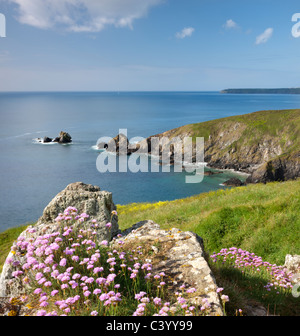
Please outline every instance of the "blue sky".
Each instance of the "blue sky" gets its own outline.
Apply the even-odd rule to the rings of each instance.
[[[300,0],[118,0],[0,0],[0,13],[4,14],[6,19],[6,37],[0,39],[0,91],[212,91],[216,91],[227,88],[254,87],[300,87],[300,38],[295,38],[292,34],[292,27],[297,23],[292,21],[293,14],[300,13]]]

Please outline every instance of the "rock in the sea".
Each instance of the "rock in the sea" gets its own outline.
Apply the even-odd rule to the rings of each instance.
[[[57,141],[61,144],[71,143],[72,141],[72,139],[69,133],[61,131],[59,135],[59,140]]]
[[[67,207],[74,207],[78,210],[78,214],[85,213],[90,217],[86,218],[85,224],[95,220],[99,226],[96,230],[96,234],[98,241],[106,240],[110,241],[114,235],[119,234],[118,219],[116,215],[112,215],[112,211],[117,210],[113,202],[111,193],[106,191],[101,191],[99,187],[79,182],[68,185],[63,191],[56,195],[44,210],[43,214],[34,227],[35,233],[30,233],[30,237],[35,238],[39,236],[52,233],[58,230],[60,224],[55,221],[59,214],[64,212]],[[11,297],[17,297],[24,293],[24,287],[18,278],[13,277],[12,273],[17,269],[12,263],[5,263],[2,272],[0,279],[0,297],[10,296]],[[14,253],[10,252],[6,260],[14,259]],[[19,235],[26,238],[28,234],[26,230]],[[109,221],[112,225],[110,230],[107,230],[106,225]]]
[[[61,131],[58,137],[55,137],[54,139],[47,137],[47,136],[43,138],[43,140],[39,138],[37,139],[39,142],[48,143],[54,142],[58,143],[63,144],[71,143],[72,142],[72,138],[69,133]]]
[[[48,143],[52,142],[52,139],[48,137],[44,137],[43,140],[44,143]]]
[[[225,182],[223,182],[223,185],[228,186],[243,186],[244,184],[240,179],[236,178],[231,178]]]
[[[147,245],[155,254],[151,260],[153,275],[162,272],[166,274],[165,278],[172,279],[172,283],[168,290],[174,292],[178,291],[180,286],[184,284],[188,288],[193,286],[196,290],[190,297],[192,303],[196,305],[203,305],[202,299],[207,299],[211,306],[210,315],[216,315],[223,316],[222,306],[217,291],[217,284],[210,268],[204,257],[204,251],[203,240],[199,236],[192,232],[184,232],[177,229],[162,230],[158,224],[148,220],[135,224],[133,227],[122,232],[122,237],[116,240],[116,244],[121,239],[124,243],[124,249],[127,245],[138,244],[142,244],[145,249]]]
[[[117,154],[118,155],[130,155],[135,152],[139,149],[139,145],[131,145],[126,135],[125,135],[121,133],[115,137],[110,140],[107,144],[103,143],[98,144],[98,148],[101,149],[105,149],[109,152],[112,152]]]

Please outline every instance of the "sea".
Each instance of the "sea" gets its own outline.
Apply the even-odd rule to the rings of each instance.
[[[186,172],[178,173],[171,168],[169,172],[117,172],[100,173],[95,164],[100,153],[96,145],[99,138],[116,136],[120,129],[126,129],[128,138],[141,137],[145,138],[183,125],[264,110],[271,110],[300,108],[300,95],[244,94],[222,94],[217,92],[31,92],[23,93],[0,93],[0,232],[12,227],[34,222],[42,215],[43,210],[56,194],[63,190],[69,183],[82,182],[99,186],[103,190],[112,191],[114,204],[123,204],[139,202],[154,202],[178,199],[214,190],[227,188],[221,184],[232,176],[246,177],[230,171],[210,176],[205,176],[201,183],[186,183]],[[59,136],[60,131],[68,132],[72,136],[73,144],[61,145],[56,143],[46,144],[38,142],[36,138],[53,137]]]

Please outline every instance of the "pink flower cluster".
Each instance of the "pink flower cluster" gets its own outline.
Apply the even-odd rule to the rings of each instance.
[[[265,287],[267,291],[271,291],[272,288],[276,290],[288,290],[292,288],[292,280],[293,274],[287,271],[287,269],[282,266],[278,266],[262,260],[262,258],[254,254],[244,250],[234,247],[227,249],[221,249],[219,253],[214,253],[210,256],[213,262],[217,263],[221,263],[237,269],[240,269],[242,273],[250,272],[252,273],[265,272],[270,280]]]
[[[118,307],[122,303],[125,293],[132,296],[132,300],[138,300],[137,308],[133,315],[138,316],[147,314],[166,315],[175,313],[170,302],[165,302],[158,296],[163,293],[166,284],[164,271],[153,275],[151,261],[143,256],[142,245],[130,250],[123,250],[124,241],[118,239],[116,248],[110,247],[107,241],[98,242],[96,230],[98,226],[95,221],[83,226],[85,220],[89,217],[86,213],[78,215],[75,207],[69,207],[55,219],[59,225],[56,231],[41,235],[36,237],[36,229],[32,227],[28,228],[25,235],[20,236],[13,247],[14,257],[6,260],[15,267],[13,276],[20,279],[26,288],[27,295],[38,309],[37,316],[96,315],[116,315]],[[189,315],[193,313],[194,307],[190,305],[181,292],[175,302],[177,311]],[[184,294],[188,296],[196,290],[190,287]],[[108,222],[107,231],[112,227]],[[147,292],[142,290],[147,288]]]
[[[133,315],[134,316],[145,316],[147,311],[152,309],[156,311],[152,316],[174,316],[181,315],[188,316],[209,315],[211,308],[209,301],[207,298],[202,299],[202,305],[196,307],[192,304],[189,296],[197,291],[195,288],[190,288],[186,289],[184,284],[179,287],[180,291],[175,292],[176,301],[172,302],[164,302],[160,297],[150,298],[148,297],[146,292],[142,291],[134,296],[139,303],[137,308]]]

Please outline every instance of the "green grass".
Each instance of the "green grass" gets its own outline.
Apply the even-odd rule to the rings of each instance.
[[[220,250],[221,248],[234,246],[248,250],[255,253],[271,263],[284,264],[286,254],[299,254],[300,250],[299,232],[300,228],[300,218],[299,214],[300,202],[300,179],[290,182],[251,185],[202,194],[185,199],[168,202],[133,204],[118,207],[119,223],[121,229],[127,228],[140,221],[150,219],[156,222],[164,229],[175,227],[187,231],[193,231],[203,238],[206,250],[210,253]]]
[[[300,254],[300,242],[299,238],[300,226],[299,210],[300,206],[300,178],[299,180],[279,183],[258,184],[206,193],[185,199],[168,202],[133,204],[118,207],[119,223],[121,229],[125,229],[142,220],[150,219],[158,223],[164,229],[175,227],[187,231],[193,231],[203,238],[205,250],[208,255],[219,251],[223,248],[238,247],[262,257],[264,261],[280,265],[284,264],[286,254]],[[219,287],[223,287],[230,300],[227,304],[226,309],[228,315],[235,315],[239,308],[246,312],[248,306],[263,306],[269,314],[300,316],[299,298],[295,298],[290,294],[277,294],[267,292],[264,287],[267,283],[267,277],[262,274],[244,274],[239,270],[222,265],[216,265],[208,258],[209,263],[212,269]]]
[[[159,223],[162,229],[178,228],[184,231],[193,231],[203,238],[207,256],[224,248],[235,247],[250,251],[261,257],[266,261],[280,265],[284,264],[286,254],[300,254],[300,242],[299,238],[300,226],[299,210],[300,206],[300,179],[294,181],[249,185],[244,187],[230,188],[198,195],[188,198],[167,202],[130,204],[117,207],[119,219],[119,225],[122,230],[130,227],[137,222],[149,219]],[[224,291],[230,298],[227,308],[228,315],[234,315],[239,308],[243,309],[250,304],[256,304],[263,305],[270,314],[291,315],[300,315],[299,299],[294,298],[290,295],[272,295],[267,293],[263,286],[268,282],[265,276],[256,274],[246,276],[236,269],[216,265],[209,260],[210,265],[216,278],[218,286],[224,287]],[[13,242],[26,227],[20,227],[0,233],[0,268],[3,264]]]
[[[0,274],[2,271],[3,265],[6,259],[6,258],[10,251],[10,249],[13,243],[24,230],[25,230],[28,225],[24,225],[26,226],[21,226],[16,228],[12,228],[0,233]]]
[[[289,138],[291,137],[299,143],[300,121],[300,112],[299,108],[294,110],[276,110],[260,111],[248,114],[224,118],[185,126],[183,127],[187,129],[192,129],[196,136],[205,136],[213,133],[213,130],[220,127],[224,129],[224,125],[238,122],[247,125],[244,134],[248,137],[253,134],[258,135],[268,135],[275,137],[282,133],[283,133]]]

